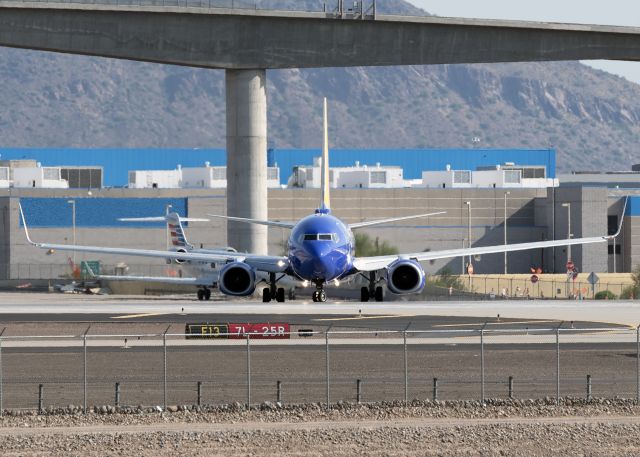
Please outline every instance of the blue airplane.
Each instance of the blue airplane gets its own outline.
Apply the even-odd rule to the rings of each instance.
[[[321,165],[321,203],[314,213],[295,223],[291,223],[216,215],[208,216],[246,223],[291,229],[286,256],[273,256],[231,252],[200,252],[181,249],[167,251],[41,243],[32,242],[21,206],[20,211],[28,242],[38,248],[120,255],[152,257],[182,262],[209,262],[223,265],[219,269],[218,286],[222,293],[232,296],[248,296],[253,294],[258,284],[263,281],[269,285],[262,290],[263,302],[277,301],[285,302],[285,290],[277,284],[285,278],[299,280],[316,286],[312,296],[314,302],[325,302],[327,298],[325,287],[328,283],[344,280],[355,275],[365,275],[370,283],[361,289],[361,301],[384,301],[384,289],[380,284],[384,281],[388,289],[395,294],[412,294],[421,292],[425,286],[426,276],[420,262],[448,258],[605,242],[617,236],[620,230],[615,235],[468,248],[356,258],[353,229],[442,214],[441,212],[346,224],[331,214],[329,188],[327,105],[325,98],[323,110],[324,135]]]

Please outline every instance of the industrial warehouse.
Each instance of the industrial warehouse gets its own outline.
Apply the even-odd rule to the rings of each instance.
[[[629,272],[638,262],[640,245],[634,243],[635,218],[640,215],[640,172],[611,174],[583,173],[556,176],[555,150],[428,150],[332,150],[331,182],[334,213],[348,223],[374,219],[444,211],[445,214],[367,229],[372,238],[385,242],[403,252],[411,252],[615,234],[625,210],[622,233],[607,244],[573,246],[570,256],[579,272]],[[48,149],[2,150],[0,193],[4,219],[0,255],[0,278],[4,280],[20,279],[54,279],[64,275],[71,261],[96,260],[94,255],[78,253],[73,257],[57,252],[47,255],[27,245],[16,207],[21,202],[35,240],[60,243],[162,249],[168,246],[164,224],[120,222],[118,218],[162,216],[169,208],[186,217],[206,217],[207,213],[225,215],[226,199],[225,150],[106,150]],[[269,220],[293,221],[313,211],[319,198],[318,150],[268,150]],[[564,273],[569,254],[564,247],[534,250],[526,253],[490,254],[474,258],[475,274],[528,273],[532,268],[551,273]],[[227,247],[225,220],[214,219],[209,222],[190,222],[186,227],[190,242],[201,247]],[[105,265],[120,265],[120,272],[162,271],[162,261],[118,257],[98,259]],[[463,259],[433,261],[424,267],[429,275],[445,269],[456,274],[468,272]],[[284,250],[288,234],[282,228],[269,229],[269,254],[280,255]],[[144,169],[153,157],[154,170]]]

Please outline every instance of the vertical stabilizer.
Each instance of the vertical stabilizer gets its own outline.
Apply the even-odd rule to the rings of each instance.
[[[174,212],[171,212],[166,215],[167,226],[171,240],[171,245],[175,248],[183,248],[188,250],[192,250],[193,246],[188,243],[181,221],[181,219],[178,214]]]
[[[325,96],[323,104],[323,145],[321,163],[321,192],[322,200],[320,209],[326,211],[330,210],[330,186],[329,177],[330,179],[328,156],[328,127],[327,104],[327,100]]]

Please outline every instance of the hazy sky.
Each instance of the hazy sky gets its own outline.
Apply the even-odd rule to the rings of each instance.
[[[532,1],[512,0],[408,0],[412,3],[433,14],[441,16],[473,17],[484,18],[511,19],[615,25],[623,25],[640,27],[640,3],[633,0],[536,0]],[[630,62],[602,61],[588,61],[587,64],[623,76],[632,81],[640,83],[640,63]]]

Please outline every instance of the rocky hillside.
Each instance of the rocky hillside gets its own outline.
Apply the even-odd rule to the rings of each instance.
[[[559,169],[629,169],[632,162],[640,162],[640,86],[572,61],[556,63],[459,65],[268,71],[269,141],[273,147],[318,147],[321,140],[320,100],[323,95],[330,99],[331,142],[333,147],[393,148],[436,147],[557,147]],[[0,136],[3,147],[225,147],[224,73],[217,71],[0,48],[0,100]],[[378,2],[380,8],[403,14],[427,14],[400,0]],[[275,6],[288,7],[286,0]]]

